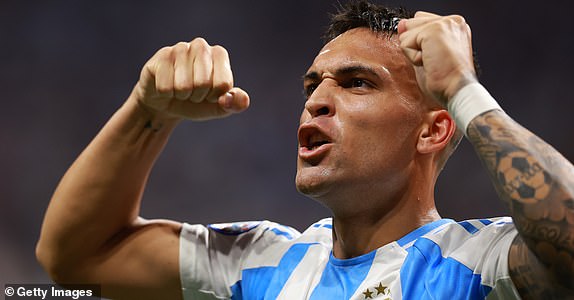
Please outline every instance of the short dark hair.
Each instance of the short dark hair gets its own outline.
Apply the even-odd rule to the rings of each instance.
[[[336,13],[330,14],[330,22],[326,31],[323,37],[326,43],[347,31],[356,28],[368,28],[376,33],[386,33],[390,35],[397,33],[398,25],[398,21],[414,17],[414,13],[402,7],[388,7],[370,2],[366,0],[351,0],[344,5],[340,5]],[[473,51],[473,61],[476,75],[480,78],[481,70],[478,60],[476,51]]]
[[[406,18],[412,18],[414,14],[401,7],[392,8],[379,5],[363,0],[353,0],[338,8],[337,12],[331,15],[330,23],[324,37],[325,41],[327,42],[347,31],[356,28],[369,28],[376,33],[387,33],[392,35],[397,32],[398,20]]]

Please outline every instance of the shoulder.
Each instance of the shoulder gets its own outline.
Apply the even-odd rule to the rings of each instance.
[[[291,227],[267,220],[259,221],[247,221],[227,223],[220,223],[210,224],[206,226],[199,224],[191,225],[184,222],[180,236],[182,243],[190,242],[194,243],[216,245],[227,245],[234,244],[238,247],[244,249],[256,245],[260,245],[257,247],[267,247],[276,244],[287,246],[293,243],[318,243],[331,244],[331,235],[332,223],[330,218],[319,221],[311,225],[302,233]]]
[[[244,221],[240,222],[211,224],[206,226],[199,224],[191,225],[184,222],[180,236],[180,253],[193,253],[198,258],[202,257],[206,258],[211,257],[208,253],[222,253],[217,257],[221,260],[247,258],[257,254],[269,253],[273,251],[283,252],[279,250],[286,247],[301,236],[301,233],[291,227],[265,220],[263,221]],[[199,256],[198,253],[204,253]]]
[[[430,232],[423,237],[428,238],[442,237],[455,235],[461,238],[466,238],[477,235],[496,234],[500,234],[512,229],[514,229],[514,224],[511,217],[496,217],[494,218],[476,219],[472,219],[460,221],[453,221],[446,224],[442,227]]]
[[[424,235],[423,238],[431,240],[437,244],[452,247],[456,247],[471,242],[483,242],[510,234],[516,231],[513,221],[510,217],[495,217],[497,218],[473,219],[447,223],[443,226]]]
[[[268,231],[276,236],[289,240],[295,239],[301,235],[297,230],[291,227],[265,220],[263,221],[248,221],[228,223],[223,223],[211,224],[207,226],[208,230],[212,231],[212,233],[229,236],[248,235],[261,235]]]
[[[331,222],[322,220],[312,225],[302,234],[294,228],[270,221],[254,221],[212,224],[207,226],[199,225],[183,224],[180,239],[180,274],[185,294],[192,298],[211,294],[227,298],[232,294],[231,288],[240,286],[246,289],[253,286],[265,285],[269,283],[269,276],[274,274],[287,272],[291,266],[296,266],[308,249],[313,246],[330,237],[330,230],[327,225]]]
[[[452,221],[431,231],[417,239],[406,249],[408,254],[401,272],[405,286],[410,286],[414,291],[422,284],[418,281],[427,282],[431,281],[452,295],[457,295],[464,298],[470,295],[486,297],[499,282],[498,289],[502,288],[503,284],[508,278],[508,254],[510,246],[517,233],[516,229],[510,217],[499,217],[495,218],[466,220],[458,222]],[[419,292],[425,293],[424,288],[421,287]],[[420,274],[415,278],[409,274]]]
[[[467,220],[456,222],[450,222],[429,232],[414,242],[413,247],[420,251],[422,255],[432,255],[429,253],[434,253],[443,257],[449,257],[454,256],[464,261],[469,260],[477,254],[483,252],[490,251],[493,246],[503,240],[512,240],[516,234],[516,229],[510,217],[496,217],[498,218],[476,219]],[[469,259],[462,259],[461,255]]]

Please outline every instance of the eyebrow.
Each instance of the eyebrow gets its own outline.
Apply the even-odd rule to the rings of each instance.
[[[366,73],[372,76],[379,77],[381,76],[376,72],[374,68],[365,65],[353,64],[355,65],[344,66],[340,68],[335,70],[334,75],[338,77],[345,76],[345,75],[361,73]],[[320,75],[317,71],[313,71],[307,73],[302,77],[304,81],[310,81],[308,80],[314,81],[322,79]]]

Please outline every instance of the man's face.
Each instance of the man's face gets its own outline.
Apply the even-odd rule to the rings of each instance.
[[[330,199],[348,199],[352,197],[360,197],[366,193],[397,193],[408,179],[416,152],[416,141],[422,120],[421,96],[417,84],[413,68],[399,48],[397,36],[378,35],[365,28],[356,28],[341,35],[327,44],[317,56],[305,76],[304,84],[308,97],[300,119],[298,159],[296,182],[298,191],[317,199],[324,199],[331,208]]]

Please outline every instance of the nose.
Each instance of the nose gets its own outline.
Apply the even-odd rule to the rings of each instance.
[[[335,111],[335,107],[331,91],[334,88],[329,88],[329,83],[325,80],[319,84],[307,100],[305,104],[305,109],[312,117],[325,116],[330,116],[334,115]]]

